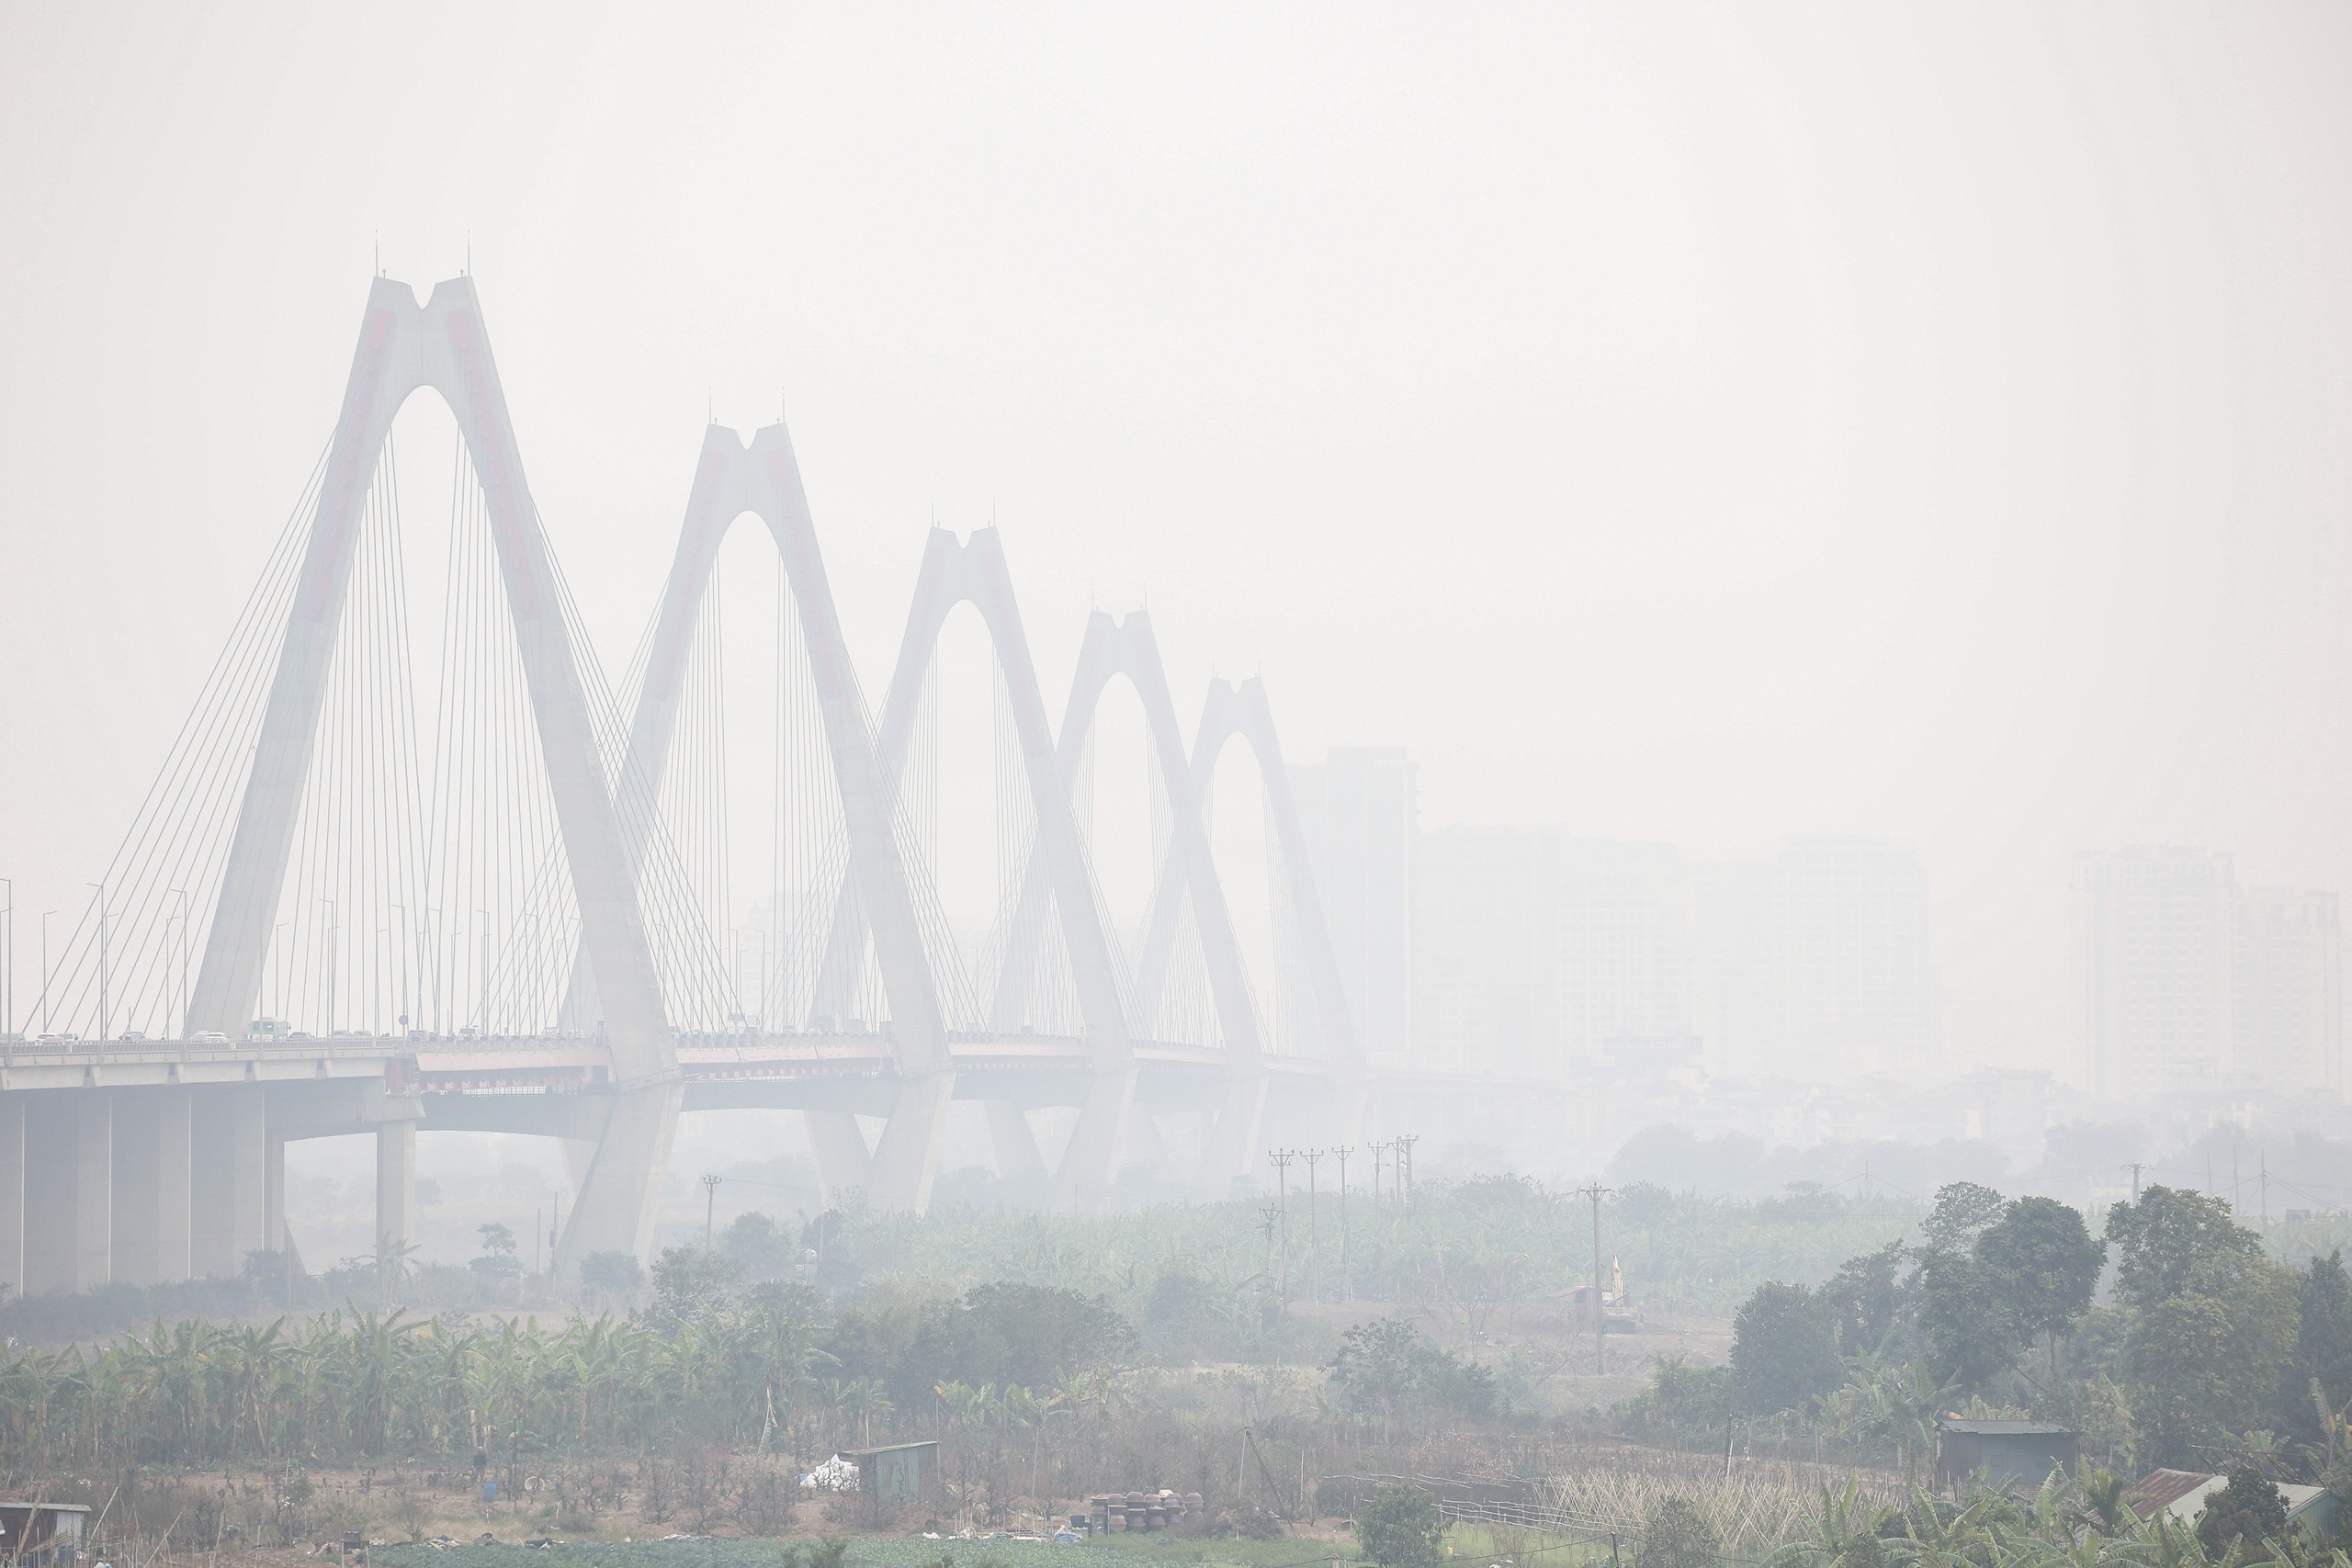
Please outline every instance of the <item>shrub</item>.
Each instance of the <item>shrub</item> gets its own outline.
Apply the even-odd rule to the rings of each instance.
[[[1446,1525],[1432,1497],[1415,1487],[1384,1486],[1363,1507],[1356,1521],[1357,1537],[1365,1552],[1379,1568],[1434,1568],[1443,1558],[1442,1540]]]
[[[1645,1510],[1638,1560],[1639,1568],[1713,1568],[1721,1549],[1716,1530],[1690,1498],[1679,1493],[1667,1493],[1655,1497]]]

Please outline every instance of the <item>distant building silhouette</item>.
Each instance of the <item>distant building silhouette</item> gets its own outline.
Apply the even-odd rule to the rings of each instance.
[[[1814,1081],[1839,1081],[1858,1076],[1912,1077],[1931,1066],[1936,992],[1930,948],[1929,891],[1926,871],[1907,844],[1861,838],[1805,838],[1758,861],[1703,867],[1698,877],[1694,901],[1702,976],[1700,1019],[1713,1071],[1737,1077],[1783,1077]]]
[[[2240,887],[2229,852],[2165,845],[2078,853],[2073,875],[2075,1021],[2081,1076],[2095,1093],[2123,1097],[2193,1092],[2221,1087],[2254,1093],[2343,1092],[2341,936],[2337,897],[2332,893]]]
[[[1557,1077],[1566,1073],[1558,1019],[1560,834],[1543,828],[1449,827],[1422,835],[1415,874],[1413,975],[1416,1064],[1428,1069]]]
[[[1663,844],[1568,838],[1561,845],[1561,903],[1559,916],[1559,1010],[1563,1045],[1570,1057],[1607,1062],[1621,1072],[1635,1067],[1635,1059],[1663,1055],[1679,1060],[1694,1045],[1692,893],[1687,866],[1678,850]]]
[[[1411,1051],[1413,870],[1418,826],[1416,769],[1402,748],[1332,749],[1324,763],[1292,766],[1293,789],[1332,946],[1359,1041],[1369,1061],[1381,1066],[1402,1066]],[[1295,942],[1285,946],[1286,998],[1311,995]]]
[[[2268,1089],[2291,1091],[2321,1089],[2338,1099],[2343,1095],[2341,933],[2336,894],[2250,887],[2243,892],[2238,916],[2235,971],[2235,1076]]]

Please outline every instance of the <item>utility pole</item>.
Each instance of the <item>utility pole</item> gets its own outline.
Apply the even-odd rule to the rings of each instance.
[[[713,1249],[715,1210],[715,1194],[723,1179],[717,1174],[707,1174],[699,1179],[707,1193],[706,1253]]]
[[[1278,1174],[1278,1204],[1281,1247],[1281,1260],[1279,1273],[1279,1291],[1286,1311],[1288,1301],[1288,1244],[1286,1179],[1288,1167],[1295,1155],[1288,1150],[1269,1150],[1269,1158],[1275,1165]]]
[[[1372,1155],[1374,1166],[1373,1195],[1375,1217],[1377,1213],[1381,1190],[1381,1175],[1386,1145],[1377,1141],[1369,1141],[1367,1146]]]
[[[1600,1200],[1613,1190],[1600,1187],[1597,1180],[1579,1193],[1590,1201],[1592,1214],[1593,1258],[1593,1280],[1592,1295],[1596,1356],[1596,1375],[1606,1374],[1605,1348],[1606,1318],[1602,1297],[1602,1278],[1600,1206]]]
[[[1311,1149],[1300,1152],[1300,1156],[1306,1165],[1309,1181],[1309,1258],[1307,1261],[1307,1287],[1311,1304],[1319,1305],[1319,1245],[1317,1226],[1318,1193],[1317,1180],[1317,1168],[1325,1151]]]
[[[1412,1200],[1412,1148],[1419,1140],[1419,1134],[1399,1134],[1393,1144],[1396,1153],[1396,1183],[1400,1201],[1408,1207]]]
[[[1342,1300],[1352,1303],[1351,1235],[1347,1195],[1347,1161],[1353,1149],[1349,1146],[1340,1146],[1333,1151],[1339,1162],[1340,1182],[1340,1217],[1342,1229],[1341,1258],[1342,1271]]]
[[[2147,1168],[2144,1162],[2133,1161],[2126,1164],[2123,1168],[2131,1172],[2132,1180],[2132,1202],[2136,1205],[2140,1198],[2142,1172]]]
[[[2259,1169],[2260,1212],[2261,1223],[2267,1226],[2267,1149],[2258,1151]]]

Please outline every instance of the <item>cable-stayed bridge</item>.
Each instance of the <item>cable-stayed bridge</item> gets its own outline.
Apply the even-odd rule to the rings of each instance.
[[[980,1100],[1001,1171],[1048,1174],[1033,1111],[1075,1111],[1048,1177],[1057,1203],[1099,1202],[1134,1145],[1163,1156],[1161,1116],[1195,1134],[1199,1177],[1216,1190],[1251,1166],[1270,1102],[1348,1137],[1363,1123],[1368,1087],[1263,686],[1215,681],[1188,744],[1148,615],[1091,615],[1057,725],[1046,705],[998,532],[930,533],[894,671],[876,713],[859,686],[787,432],[707,430],[674,559],[650,626],[617,688],[607,682],[540,523],[470,277],[416,297],[405,283],[374,280],[334,433],[129,831],[27,1010],[39,1034],[0,1058],[0,1277],[28,1292],[232,1271],[251,1250],[285,1248],[284,1144],[364,1130],[377,1136],[379,1246],[412,1239],[416,1132],[500,1129],[561,1138],[579,1193],[556,1255],[562,1267],[604,1248],[644,1254],[682,1110],[799,1109],[829,1195],[855,1188],[884,1207],[925,1205],[951,1100]],[[992,666],[996,901],[985,931],[950,919],[937,876],[942,629],[967,605],[984,626]],[[765,529],[775,570],[760,922],[747,944],[738,916],[741,767],[730,776],[720,547],[739,521]],[[1140,705],[1152,809],[1150,897],[1123,931],[1096,874],[1090,787],[1098,708],[1121,682]],[[1282,950],[1280,994],[1254,987],[1213,848],[1208,805],[1219,760],[1236,739],[1255,755]],[[406,526],[394,416],[429,388],[454,421],[437,643],[412,633],[419,531]]]

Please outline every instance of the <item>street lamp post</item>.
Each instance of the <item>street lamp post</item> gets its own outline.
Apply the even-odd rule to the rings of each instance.
[[[175,916],[178,925],[178,938],[176,953],[178,978],[177,1011],[179,1015],[179,1026],[173,1037],[185,1040],[187,1034],[187,932],[186,916],[187,896],[184,890],[171,887],[170,891],[178,901]]]
[[[40,997],[42,1020],[40,1031],[44,1035],[51,1032],[51,979],[49,952],[49,920],[57,911],[46,910],[41,912],[41,961],[42,981]]]
[[[99,1014],[97,1038],[102,1044],[107,1038],[108,1020],[108,931],[104,882],[86,884],[96,890],[96,903],[100,943],[99,983]]]

